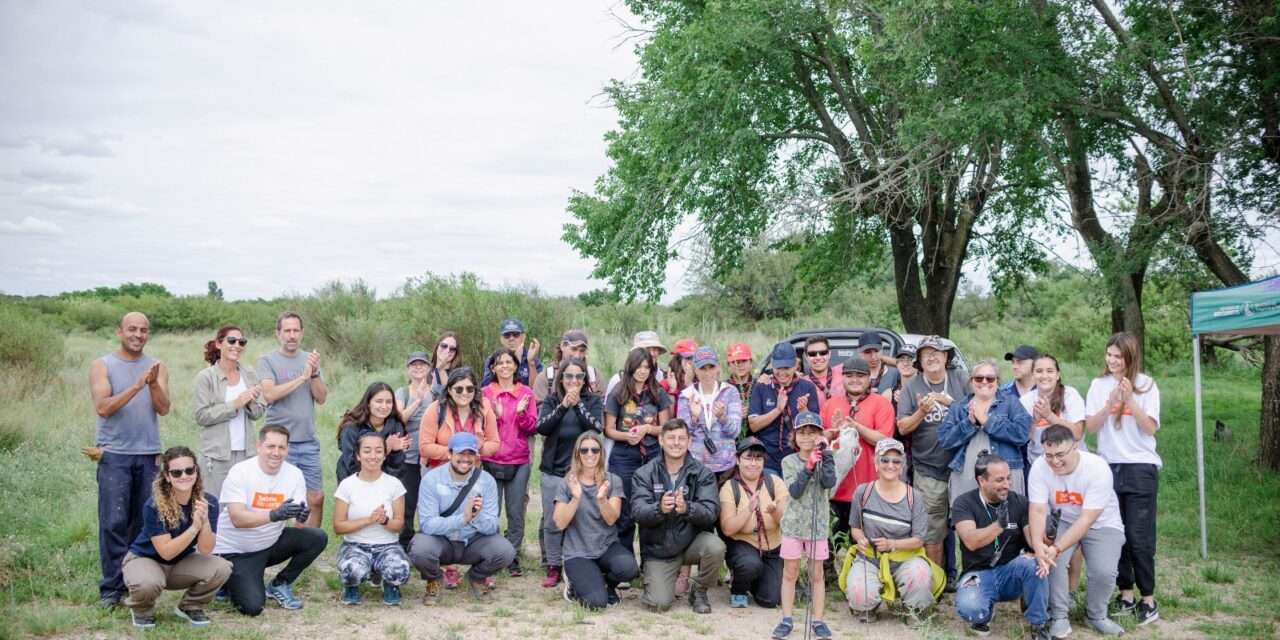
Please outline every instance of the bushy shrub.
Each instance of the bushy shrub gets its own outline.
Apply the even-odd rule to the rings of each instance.
[[[10,304],[0,305],[0,363],[7,368],[17,370],[33,378],[32,382],[44,381],[56,375],[63,364],[64,350],[62,337],[45,322],[33,313]]]
[[[290,308],[302,316],[308,338],[321,352],[339,355],[353,366],[365,369],[376,369],[388,366],[393,360],[393,354],[402,348],[404,335],[387,316],[387,303],[378,303],[375,290],[361,279],[349,284],[335,281],[316,290],[312,295],[290,301],[280,311]]]
[[[68,300],[62,303],[62,308],[59,314],[64,318],[69,325],[91,332],[117,327],[125,312],[125,308],[121,304],[98,299],[87,298]]]

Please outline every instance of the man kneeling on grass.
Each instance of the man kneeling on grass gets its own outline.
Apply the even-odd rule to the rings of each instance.
[[[517,553],[510,542],[498,534],[499,505],[496,482],[492,476],[479,467],[479,445],[475,435],[468,432],[456,432],[448,439],[449,463],[433,469],[422,477],[418,504],[420,531],[412,540],[410,554],[412,564],[428,579],[423,603],[431,607],[439,602],[443,574],[442,565],[461,564],[471,566],[467,578],[470,592],[476,600],[487,600],[492,593],[486,579],[510,564]]]
[[[689,440],[688,424],[676,417],[663,424],[660,441],[662,456],[642,465],[634,474],[631,506],[633,518],[639,526],[644,580],[643,603],[649,607],[661,611],[669,609],[675,599],[675,582],[682,566],[697,564],[699,569],[689,594],[690,604],[696,613],[711,613],[707,590],[714,585],[725,556],[725,544],[714,532],[719,506],[716,476],[709,469],[687,455]]]
[[[232,571],[227,587],[231,601],[238,610],[251,617],[261,614],[267,595],[286,609],[301,609],[304,603],[292,592],[291,585],[327,546],[327,535],[323,529],[301,526],[285,527],[288,520],[305,523],[309,515],[305,480],[300,469],[286,461],[289,444],[289,432],[282,426],[270,424],[260,428],[256,456],[232,466],[223,484],[220,499],[223,508],[219,514],[214,552],[232,563]],[[266,568],[288,561],[286,565],[267,586],[263,583]]]

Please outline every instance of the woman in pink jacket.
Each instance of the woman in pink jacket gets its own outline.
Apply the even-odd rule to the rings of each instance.
[[[531,471],[529,437],[535,433],[538,414],[538,405],[531,388],[515,380],[518,364],[516,355],[511,349],[501,348],[489,357],[491,381],[482,391],[497,418],[497,428],[501,444],[498,452],[483,460],[483,467],[496,481],[500,501],[505,507],[507,525],[505,536],[517,552],[508,570],[513,577],[521,575],[519,557],[523,542],[525,514],[528,497],[527,487]]]

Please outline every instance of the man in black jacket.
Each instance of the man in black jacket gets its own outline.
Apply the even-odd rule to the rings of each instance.
[[[661,611],[667,610],[675,599],[675,582],[681,566],[697,564],[699,568],[688,597],[694,613],[711,613],[707,590],[714,585],[725,555],[725,544],[714,532],[719,510],[718,489],[714,473],[687,455],[689,440],[688,426],[682,419],[670,419],[663,426],[660,441],[663,455],[641,466],[634,474],[631,502],[632,516],[638,525],[645,587],[642,600],[648,607]]]

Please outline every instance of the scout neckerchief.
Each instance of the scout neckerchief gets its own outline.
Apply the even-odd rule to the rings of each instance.
[[[763,556],[764,551],[767,545],[767,538],[764,520],[762,510],[757,502],[757,506],[754,511],[754,517],[756,525],[756,544],[759,555]],[[735,472],[734,481],[740,485],[747,496],[748,504],[751,497],[755,496],[764,486],[766,479],[766,474],[762,473],[755,488],[750,487],[743,479],[739,470]]]
[[[833,382],[833,369],[828,367],[825,378],[825,381],[821,381],[815,376],[810,376],[811,381],[812,381],[824,398],[828,398],[832,395],[829,391]]]

